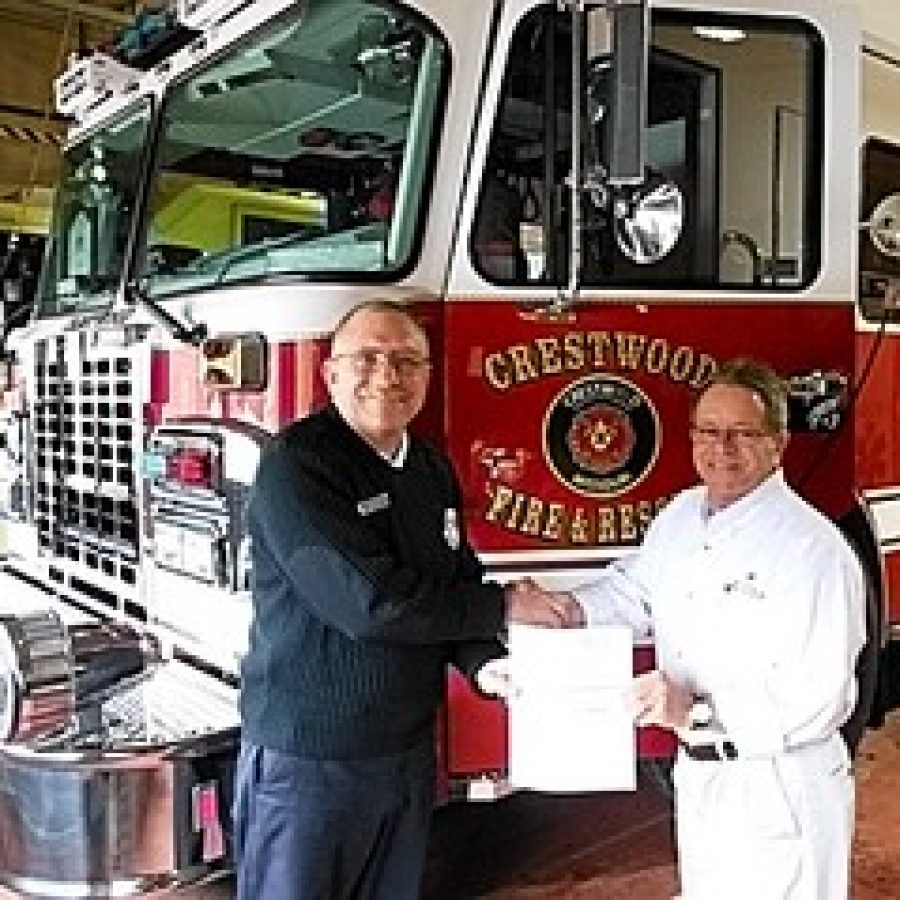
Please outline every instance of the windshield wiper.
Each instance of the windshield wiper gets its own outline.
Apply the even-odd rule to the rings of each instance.
[[[166,310],[150,296],[138,283],[130,282],[125,285],[124,292],[124,299],[127,304],[136,307],[143,307],[179,341],[198,347],[207,338],[209,331],[206,323],[185,324]]]

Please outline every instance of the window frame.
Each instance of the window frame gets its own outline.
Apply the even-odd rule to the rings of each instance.
[[[793,283],[771,282],[764,269],[762,283],[739,283],[723,281],[717,271],[713,280],[702,280],[693,274],[686,278],[636,277],[586,281],[582,278],[578,286],[581,292],[678,291],[735,294],[757,293],[762,295],[801,294],[809,290],[822,275],[825,226],[822,200],[825,186],[825,82],[826,44],[823,35],[813,22],[801,16],[784,17],[742,13],[733,14],[693,10],[653,8],[650,32],[651,45],[655,27],[659,25],[687,25],[730,26],[765,34],[789,34],[805,38],[808,55],[804,76],[805,150],[802,204],[802,232],[797,261],[802,277]],[[542,280],[492,277],[485,269],[476,248],[476,235],[487,174],[495,163],[492,156],[496,134],[504,113],[510,76],[509,55],[528,17],[555,12],[552,3],[527,9],[512,26],[502,73],[497,104],[487,137],[485,154],[476,189],[466,250],[471,268],[482,281],[502,289],[541,291],[564,290],[567,283],[568,259],[564,259],[555,278]],[[718,110],[715,159],[713,165],[716,181],[715,232],[721,242],[721,192],[724,166],[723,123],[722,69],[716,69],[716,85]],[[559,234],[567,233],[569,218],[558,203],[552,217],[560,220]],[[672,58],[678,55],[668,48],[660,47],[658,52]],[[774,174],[766,186],[774,197]],[[714,67],[704,60],[690,60],[698,65]],[[771,260],[765,255],[771,273]],[[773,214],[770,206],[768,214],[771,221]],[[654,267],[647,267],[649,277]]]

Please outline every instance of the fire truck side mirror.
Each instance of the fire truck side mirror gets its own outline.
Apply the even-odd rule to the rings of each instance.
[[[900,259],[900,193],[894,193],[883,198],[874,209],[868,222],[861,223],[861,228],[868,230],[870,238],[876,250],[883,255],[893,259]]]
[[[202,362],[202,379],[205,387],[217,390],[260,390],[265,387],[266,377],[266,347],[264,337],[258,334],[241,334],[237,335],[220,335],[203,341],[201,346]]]
[[[614,230],[617,245],[624,256],[633,262],[642,265],[655,263],[667,256],[676,246],[681,235],[684,219],[684,202],[682,193],[674,182],[661,177],[651,178],[646,185],[627,192],[630,196],[615,199],[613,204]]]

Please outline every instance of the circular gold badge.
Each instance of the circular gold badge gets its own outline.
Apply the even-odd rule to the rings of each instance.
[[[571,383],[554,399],[547,411],[544,422],[543,449],[548,466],[562,483],[578,493],[597,498],[614,497],[633,487],[647,475],[656,460],[660,437],[659,417],[646,395],[631,382],[610,375],[591,375]]]

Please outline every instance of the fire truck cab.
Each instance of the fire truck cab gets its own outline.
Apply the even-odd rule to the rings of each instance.
[[[57,82],[58,106],[72,117],[41,286],[29,320],[7,323],[0,416],[0,831],[0,882],[28,896],[130,896],[187,883],[228,867],[230,786],[238,733],[239,671],[251,609],[246,505],[259,455],[271,434],[326,401],[320,370],[335,321],[361,300],[380,295],[406,299],[428,328],[435,362],[429,402],[416,427],[450,452],[464,486],[464,525],[494,578],[527,574],[565,588],[637,546],[656,512],[693,478],[686,432],[691,398],[722,359],[744,354],[766,359],[791,382],[793,435],[785,466],[789,478],[810,501],[841,525],[862,557],[870,582],[870,642],[862,667],[861,726],[875,701],[877,663],[900,610],[885,588],[900,577],[889,556],[900,472],[887,452],[894,431],[875,395],[890,393],[892,371],[870,380],[897,331],[898,213],[900,123],[884,107],[877,181],[861,218],[861,30],[849,7],[813,0],[735,0],[724,8],[712,0],[452,3],[439,0],[180,0],[174,52],[144,69],[99,54],[73,63]],[[505,793],[505,710],[451,675],[439,729],[442,796],[484,798]],[[670,752],[667,735],[643,729],[638,746],[646,758]],[[865,305],[858,289],[859,247],[866,247]],[[636,666],[649,665],[650,645],[636,647]]]

